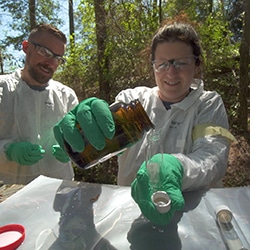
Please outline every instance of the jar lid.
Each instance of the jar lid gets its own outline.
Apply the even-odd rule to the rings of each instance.
[[[25,229],[22,225],[18,224],[9,224],[0,227],[0,250],[12,250],[18,248],[20,244],[24,241],[25,237]]]

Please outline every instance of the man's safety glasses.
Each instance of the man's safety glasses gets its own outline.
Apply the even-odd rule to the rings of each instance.
[[[32,44],[36,47],[35,48],[37,53],[42,56],[46,58],[52,58],[56,59],[56,60],[60,66],[61,63],[62,64],[64,64],[66,61],[63,57],[54,53],[49,49],[37,43],[30,41],[28,42]]]

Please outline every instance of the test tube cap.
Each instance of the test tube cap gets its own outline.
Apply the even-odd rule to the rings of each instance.
[[[224,205],[218,205],[215,209],[215,215],[218,216],[219,212],[224,211],[228,212],[230,214],[231,218],[233,217],[232,212],[228,206]]]

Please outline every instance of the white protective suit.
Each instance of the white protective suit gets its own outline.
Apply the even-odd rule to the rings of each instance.
[[[0,179],[5,183],[26,184],[38,176],[43,175],[55,178],[66,179],[70,180],[74,178],[74,173],[71,162],[63,163],[57,160],[52,154],[52,145],[58,144],[55,139],[53,131],[54,125],[69,111],[78,104],[78,100],[76,94],[71,88],[53,80],[49,80],[49,86],[41,91],[35,90],[29,87],[21,78],[21,71],[20,69],[9,75],[4,75],[0,76]],[[41,145],[46,152],[41,160],[36,164],[29,166],[20,165],[13,161],[7,160],[5,153],[5,147],[8,143],[26,141],[36,144]]]
[[[203,81],[195,79],[191,86],[192,90],[188,96],[184,98],[181,102],[171,105],[171,109],[167,110],[158,96],[158,87],[151,88],[143,87],[138,87],[121,91],[116,97],[116,101],[121,101],[128,103],[134,99],[139,99],[156,129],[160,131],[161,142],[165,153],[172,154],[179,159],[183,166],[184,172],[182,190],[189,190],[214,186],[219,182],[224,175],[226,170],[230,143],[234,138],[228,131],[229,127],[226,111],[221,96],[215,92],[205,91],[203,85]],[[146,134],[141,140],[118,157],[119,168],[118,173],[118,185],[130,185],[134,179],[139,168],[145,159],[145,151],[147,143]]]

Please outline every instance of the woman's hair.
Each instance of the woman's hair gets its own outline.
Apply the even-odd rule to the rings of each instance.
[[[34,27],[31,31],[28,39],[29,41],[34,39],[37,35],[41,33],[46,32],[54,36],[59,39],[66,44],[67,40],[65,34],[61,31],[52,25],[50,24],[38,24],[38,25]]]
[[[167,24],[163,26],[157,31],[152,40],[150,51],[151,61],[155,60],[155,51],[159,43],[160,44],[166,42],[174,42],[179,41],[183,42],[192,47],[193,53],[193,55],[197,58],[195,64],[196,62],[196,66],[200,66],[202,62],[201,63],[201,58],[202,50],[198,35],[194,29],[190,24],[186,23],[183,23],[175,22],[172,24]]]

